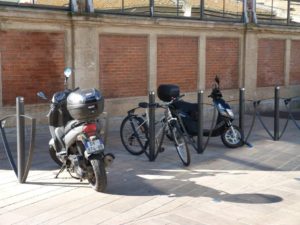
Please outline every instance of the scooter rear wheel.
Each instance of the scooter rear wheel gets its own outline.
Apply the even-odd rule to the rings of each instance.
[[[244,143],[244,137],[243,133],[240,128],[234,125],[232,125],[232,128],[230,127],[225,130],[222,134],[221,137],[223,144],[227,147],[232,148],[236,148],[242,146]]]
[[[107,182],[107,178],[106,171],[104,163],[102,159],[91,159],[90,162],[92,166],[93,170],[93,174],[92,176],[88,178],[88,181],[94,190],[98,192],[103,192],[106,190]]]

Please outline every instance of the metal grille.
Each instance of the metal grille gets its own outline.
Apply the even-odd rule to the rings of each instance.
[[[145,15],[149,14],[149,0],[138,0],[140,1],[132,0],[94,0],[94,6],[95,10],[99,10],[108,12],[113,13],[122,13],[145,14]]]
[[[9,1],[5,0],[8,2],[11,2],[20,4],[31,5],[29,4],[36,5],[53,6],[62,7],[69,7],[69,0],[13,0]]]
[[[257,0],[256,3],[256,13],[257,15],[258,23],[277,24],[281,25],[290,24],[295,24],[295,25],[300,23],[300,1],[284,0]]]
[[[93,0],[93,5],[96,13],[102,13],[125,14],[160,17],[187,18],[205,20],[210,20],[238,22],[254,22],[260,24],[294,25],[300,25],[300,0]],[[69,5],[71,1],[67,0],[0,0],[0,4],[4,5],[35,6],[39,8],[56,8],[65,10],[70,8]]]
[[[154,15],[162,16],[166,16],[179,17],[177,16],[184,17],[198,17],[199,19],[200,13],[200,1],[198,0],[155,0],[154,3]]]
[[[207,20],[212,19],[227,20],[240,21],[242,20],[243,10],[243,1],[233,0],[213,0],[209,1],[205,1],[204,9],[205,17]]]

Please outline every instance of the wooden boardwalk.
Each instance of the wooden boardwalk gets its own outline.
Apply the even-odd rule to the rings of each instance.
[[[106,193],[98,193],[92,190],[88,183],[72,179],[67,172],[62,173],[58,179],[53,179],[59,168],[50,159],[47,152],[48,130],[41,126],[37,135],[37,143],[32,168],[25,184],[19,184],[8,164],[1,145],[0,152],[0,225],[23,224],[29,225],[38,224],[106,224],[110,225],[121,224],[158,224],[241,225],[300,225],[300,131],[290,124],[287,132],[280,141],[276,142],[269,139],[258,124],[255,128],[255,133],[250,140],[254,147],[250,148],[228,149],[223,146],[219,138],[214,138],[204,154],[198,155],[191,148],[192,156],[191,166],[183,168],[174,149],[169,145],[164,153],[158,156],[155,162],[149,162],[145,156],[132,156],[124,150],[120,142],[118,130],[110,132],[108,150],[116,154],[116,159],[112,167],[108,169],[108,185]],[[14,145],[14,130],[9,133],[10,142]]]

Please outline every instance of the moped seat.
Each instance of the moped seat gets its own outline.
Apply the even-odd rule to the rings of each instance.
[[[69,121],[66,125],[64,129],[64,133],[67,134],[70,130],[74,128],[74,125],[75,127],[78,122],[79,124],[79,121],[77,120],[73,120]]]
[[[176,109],[181,111],[182,112],[186,113],[190,115],[193,115],[197,113],[198,109],[198,105],[197,103],[193,103],[182,101],[176,101],[178,102],[174,102],[173,105],[175,108]]]

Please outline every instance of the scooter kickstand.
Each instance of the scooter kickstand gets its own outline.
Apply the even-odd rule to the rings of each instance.
[[[61,173],[66,169],[66,165],[62,165],[62,166],[58,173],[56,174],[55,179],[57,179],[60,173]]]

